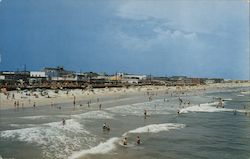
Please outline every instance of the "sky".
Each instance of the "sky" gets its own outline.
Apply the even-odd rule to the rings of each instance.
[[[123,72],[139,74],[151,74],[157,76],[165,76],[184,75],[190,77],[201,77],[233,79],[249,79],[250,70],[249,44],[249,0],[243,0],[131,0],[0,0],[0,70],[23,70],[25,64],[28,70],[40,70],[45,67],[63,66],[65,69],[86,72],[84,71],[105,72],[111,74],[117,72]]]

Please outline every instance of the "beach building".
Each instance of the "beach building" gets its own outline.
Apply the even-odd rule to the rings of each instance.
[[[146,80],[147,79],[147,75],[139,75],[131,74],[121,73],[117,73],[117,76],[119,76],[123,78],[124,79],[131,79]]]
[[[46,79],[47,76],[46,75],[44,71],[30,71],[29,84],[32,85],[37,85],[43,83]]]
[[[30,77],[33,78],[46,78],[46,73],[43,71],[30,71]]]
[[[23,87],[24,87],[28,84],[28,80],[29,76],[30,76],[28,71],[3,71],[1,72],[0,73],[0,77],[1,75],[0,81],[0,85],[9,90],[18,88]]]
[[[116,78],[119,79],[120,82],[122,83],[133,84],[137,84],[141,83],[142,80],[146,80],[147,78],[147,76],[145,75],[139,75],[131,74],[121,73],[117,73]]]
[[[64,67],[59,67],[59,66],[55,68],[50,67],[46,67],[41,71],[44,71],[46,76],[46,78],[47,76],[49,80],[54,79],[55,81],[57,77],[59,80],[59,77],[70,76],[75,73],[72,71],[68,71],[63,68]]]

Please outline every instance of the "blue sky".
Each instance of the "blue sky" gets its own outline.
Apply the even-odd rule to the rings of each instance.
[[[0,49],[1,57],[0,70],[13,70],[22,69],[25,63],[29,70],[39,70],[46,66],[63,66],[67,69],[79,71],[89,71],[113,73],[117,71],[123,72],[159,75],[163,76],[182,75],[197,77],[222,77],[228,79],[249,79],[249,2],[245,0],[232,0],[228,1],[218,0],[203,0],[199,1],[183,0],[108,0],[0,0]]]

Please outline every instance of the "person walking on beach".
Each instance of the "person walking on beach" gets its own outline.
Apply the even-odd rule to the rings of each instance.
[[[99,104],[99,110],[101,110],[102,104]]]
[[[34,109],[36,106],[36,102],[34,102],[33,107]]]

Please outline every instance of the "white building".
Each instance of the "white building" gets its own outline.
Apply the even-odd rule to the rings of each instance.
[[[205,80],[205,84],[211,84],[215,83],[215,80],[210,79],[206,79],[208,80]]]
[[[138,75],[130,74],[118,73],[117,75],[123,78],[124,79],[132,79],[145,80],[147,79],[147,76],[145,75]]]
[[[0,75],[0,80],[4,80],[5,78],[5,76],[4,75]]]
[[[37,78],[45,78],[46,77],[45,72],[41,71],[31,71],[30,73],[30,77]]]

